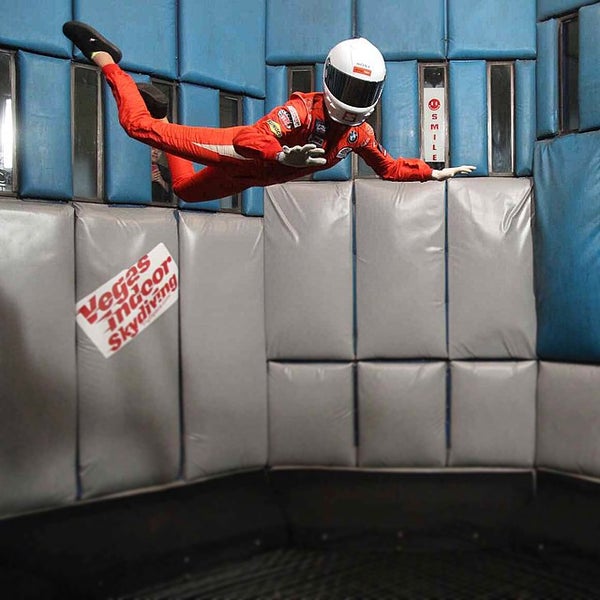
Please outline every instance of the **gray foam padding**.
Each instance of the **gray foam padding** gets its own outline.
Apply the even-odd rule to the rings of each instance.
[[[374,362],[358,364],[358,408],[360,437],[359,450],[359,465],[365,467],[409,468],[414,467],[444,467],[446,462],[446,362],[392,363],[382,363]]]
[[[437,182],[417,183],[396,183],[378,180],[360,179],[355,182],[356,204],[356,236],[357,352],[358,358],[446,358],[445,257],[445,185]]]
[[[80,474],[83,497],[91,497],[168,483],[176,479],[179,473],[181,449],[179,384],[178,307],[176,303],[125,346],[106,359],[82,330],[78,329],[77,343],[79,383],[80,429]],[[177,222],[173,211],[146,207],[129,208],[76,203],[77,300],[82,299],[123,270],[128,268],[160,243],[164,243],[174,260],[178,262]]]
[[[263,259],[263,221],[234,215],[180,212],[181,296],[182,391],[184,404],[185,476],[190,479],[230,470],[264,466],[267,459],[267,395],[264,314]]]
[[[468,362],[451,362],[451,438],[449,460],[451,466],[531,468],[534,462],[537,365],[536,361]]]
[[[536,336],[536,316],[533,273],[533,249],[531,233],[531,219],[533,196],[532,180],[526,178],[451,179],[448,183],[448,259],[449,313],[449,354],[451,359],[470,358],[491,359],[517,358],[524,359],[535,358]]]
[[[72,502],[76,496],[76,388],[74,298],[74,212],[70,205],[0,200],[0,337],[2,344],[0,355],[0,517]]]
[[[267,356],[271,359],[291,359],[336,360],[353,358],[353,283],[351,182],[294,182],[266,188],[265,211],[265,292],[267,347]]]
[[[598,435],[600,420],[600,366],[575,364],[540,362],[538,385],[538,426],[536,466],[596,477],[600,477],[600,440]]]
[[[354,443],[354,410],[353,365],[348,363],[286,363],[270,362],[268,374],[269,388],[269,462],[271,466],[308,465],[331,466],[355,466],[356,454]]]

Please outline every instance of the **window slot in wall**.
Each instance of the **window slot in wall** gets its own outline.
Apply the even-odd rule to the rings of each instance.
[[[225,93],[220,93],[220,127],[229,127],[238,126],[243,124],[243,110],[242,97]],[[238,193],[220,200],[221,209],[225,211],[241,213],[242,204],[242,194]]]
[[[559,19],[559,101],[560,133],[566,133],[579,130],[579,96],[578,91],[579,83],[578,79],[579,59],[579,23],[577,14],[572,14]]]
[[[14,53],[0,50],[0,194],[15,194],[17,188],[16,183],[15,118],[15,84]]]
[[[514,171],[514,65],[510,62],[489,62],[487,66],[488,130],[488,170],[491,175],[512,175]]]
[[[315,83],[314,66],[310,65],[289,66],[287,69],[288,77],[288,97],[294,92],[312,93],[315,89]]]
[[[437,63],[421,63],[419,68],[420,109],[421,125],[421,158],[435,169],[441,169],[446,166],[448,155],[448,128],[447,105],[447,70],[446,65]]]

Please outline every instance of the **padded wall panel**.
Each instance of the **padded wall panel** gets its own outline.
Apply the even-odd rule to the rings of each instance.
[[[537,125],[537,137],[543,137],[558,133],[559,88],[558,79],[558,23],[555,19],[537,24],[537,35],[538,55],[536,63],[536,103]]]
[[[0,200],[0,373],[0,517],[75,501],[76,491],[75,455],[76,449],[76,396],[74,296],[73,208],[66,205]]]
[[[437,60],[445,58],[446,47],[445,40],[445,0],[429,0],[425,6],[410,0],[357,0],[356,6],[357,34],[368,39],[379,48],[386,60],[426,59]]]
[[[553,16],[570,12],[575,10],[583,5],[592,4],[598,0],[537,0],[537,18],[540,20]]]
[[[487,96],[487,76],[486,61],[450,61],[449,77],[450,81],[449,97],[450,105],[449,117],[450,123],[450,149],[451,165],[456,166],[464,164],[476,166],[475,175],[484,176],[488,174]]]
[[[600,31],[600,2],[591,6],[582,8],[579,12],[579,115],[581,131],[600,127],[600,104],[597,100],[600,96],[600,71],[598,67],[600,60],[600,46],[598,42],[598,31]]]
[[[355,181],[356,209],[356,244],[357,354],[359,358],[413,358],[446,356],[445,259],[445,185],[438,182],[416,183],[399,183],[376,180],[360,179]]]
[[[104,97],[105,193],[108,201],[114,203],[139,204],[150,204],[152,200],[152,191],[150,146],[128,136],[119,123],[117,105],[108,85],[104,82],[103,89]],[[148,82],[146,76],[132,75],[136,82]]]
[[[535,61],[517,60],[515,64],[515,171],[517,176],[531,176],[533,167],[533,155],[536,138],[536,102]]]
[[[536,318],[533,275],[533,254],[531,228],[533,194],[532,181],[526,178],[488,178],[484,179],[456,179],[448,182],[448,270],[449,302],[449,352],[451,358],[535,358]]]
[[[20,48],[65,57],[70,56],[71,43],[62,34],[62,24],[71,19],[71,0],[49,0],[41,4],[36,0],[19,0],[19,2],[3,2],[2,18],[0,20],[0,45]]]
[[[451,438],[449,460],[450,466],[471,467],[517,467],[528,468],[533,467],[535,448],[536,395],[537,365],[536,361],[510,362],[457,362],[451,363]]]
[[[265,113],[269,112],[274,108],[286,102],[288,98],[288,71],[286,66],[271,66],[267,65],[266,70],[266,88]]]
[[[469,59],[480,58],[493,59],[516,58],[536,58],[536,35],[535,31],[536,11],[536,0],[454,0],[447,2],[448,10],[448,59]]]
[[[600,477],[600,450],[598,434],[598,424],[600,420],[600,366],[541,362],[538,383],[538,406],[536,466],[596,477]]]
[[[242,210],[243,214],[253,216],[263,216],[264,212],[264,189],[261,187],[254,187],[246,190],[242,193]],[[243,108],[244,124],[253,124],[265,114],[264,107],[266,102],[262,99],[255,99],[247,96],[243,98]]]
[[[358,407],[360,440],[359,447],[359,465],[365,467],[444,467],[446,459],[446,362],[425,363],[358,363]]]
[[[305,359],[353,359],[353,291],[351,182],[327,183],[294,182],[266,187],[265,222],[265,294],[267,353],[268,358]]]
[[[420,124],[418,74],[418,65],[416,61],[405,61],[407,62],[391,63],[387,64],[387,75],[381,105],[381,115],[382,125],[381,140],[385,147],[392,156],[415,157],[420,157]]]
[[[34,55],[18,51],[18,130],[17,134],[19,169],[19,192],[21,196],[56,199],[65,199],[72,197],[71,120],[70,91],[71,87],[71,69],[69,61]]]
[[[220,123],[219,102],[219,90],[198,86],[191,84],[181,83],[179,86],[179,119],[182,124],[193,126],[219,127]],[[180,200],[178,205],[182,208],[207,211],[216,211],[220,210],[220,200],[214,200],[196,203]],[[202,168],[200,165],[195,168]]]
[[[179,30],[180,76],[182,80],[198,83],[231,91],[261,97],[265,97],[265,72],[264,67],[265,45],[265,0],[229,0],[225,2],[217,3],[210,0],[179,0]]]
[[[101,3],[90,0],[73,0],[73,18],[91,24],[123,51],[122,67],[127,70],[152,74],[170,79],[177,78],[177,23],[176,0],[153,0],[149,2],[142,0],[106,0]],[[75,49],[75,57],[82,58],[80,51]]]
[[[356,450],[354,444],[354,409],[353,364],[319,363],[302,364],[270,362],[269,370],[269,465],[274,466],[309,465],[332,466],[354,466],[356,461]]]
[[[600,182],[600,132],[564,136],[552,141],[537,143],[533,170],[536,183],[535,249],[536,271],[536,296],[538,316],[538,354],[541,358],[571,362],[600,362],[600,322],[598,318],[600,303],[600,239],[598,235]]]
[[[263,256],[263,224],[261,219],[250,219],[238,215],[189,213],[180,213],[181,279],[181,325],[182,389],[184,405],[185,457],[185,477],[192,479],[215,473],[265,465],[267,458],[267,395],[264,317]]]
[[[79,393],[80,475],[83,497],[92,497],[171,482],[177,478],[180,464],[179,356],[178,347],[178,304],[176,304],[109,358],[104,357],[85,333],[78,329],[77,352]],[[77,203],[76,241],[77,299],[83,298],[123,270],[128,268],[160,243],[164,243],[174,260],[178,262],[177,226],[173,211],[149,207],[127,208]]]
[[[326,3],[319,0],[267,0],[266,39],[266,61],[270,64],[287,64],[324,62],[329,50],[337,43],[352,36],[353,0],[330,0]]]

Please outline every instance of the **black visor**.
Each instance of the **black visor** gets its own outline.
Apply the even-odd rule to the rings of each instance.
[[[333,96],[341,102],[352,107],[361,108],[367,108],[378,102],[383,86],[384,81],[376,82],[367,81],[353,77],[340,71],[334,67],[328,62],[325,66],[325,83]]]

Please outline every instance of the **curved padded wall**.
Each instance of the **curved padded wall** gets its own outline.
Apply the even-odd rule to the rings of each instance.
[[[600,31],[600,2],[591,6],[582,8],[579,12],[579,42],[580,46],[579,53],[579,108],[580,130],[600,128],[600,104],[597,100],[600,96],[600,71],[598,67],[600,60],[600,46],[598,42],[598,31]]]
[[[531,176],[533,168],[533,156],[536,138],[536,86],[535,71],[536,65],[535,61],[523,60],[516,60],[515,65],[515,169],[517,177]]]
[[[559,91],[558,76],[558,23],[555,19],[537,24],[537,33],[538,55],[536,63],[536,89],[537,137],[544,137],[556,134],[558,130]]]
[[[264,68],[265,46],[265,0],[229,0],[225,2],[215,2],[211,0],[179,0],[179,43],[180,71],[179,75],[182,80],[221,88],[232,92],[261,97],[265,97],[265,72]]]
[[[425,5],[411,0],[356,0],[356,23],[357,34],[368,39],[377,46],[388,61],[412,59],[431,60],[443,60],[446,54],[446,21],[445,0],[428,0]]]
[[[0,338],[2,342],[2,353],[0,357],[0,517],[37,509],[53,507],[74,501],[76,496],[75,464],[76,460],[76,395],[74,299],[74,209],[68,205],[0,200]]]
[[[584,5],[592,4],[598,0],[538,0],[537,5],[537,16],[538,20],[542,20],[552,16],[556,16],[562,14],[570,12]]]
[[[329,0],[325,3],[321,0],[267,0],[266,23],[266,62],[271,65],[284,64],[324,62],[329,50],[339,41],[352,37],[352,26],[353,4],[352,0]]]
[[[77,353],[79,396],[79,465],[82,497],[88,498],[168,483],[177,479],[180,468],[180,409],[178,333],[178,306],[176,303],[110,357],[105,358],[88,336],[79,328],[77,340]],[[129,268],[160,243],[164,244],[177,264],[178,260],[177,225],[173,211],[149,207],[127,208],[77,203],[76,248],[77,300],[82,299],[125,269]],[[127,324],[126,334],[132,335],[132,328]]]
[[[600,192],[600,132],[564,136],[551,141],[537,143],[534,164],[536,191],[535,237],[536,241],[536,295],[538,318],[538,356],[543,359],[573,362],[600,361],[600,323],[598,319],[598,309],[600,305],[600,240],[598,236],[598,199]]]
[[[18,138],[19,191],[22,196],[49,199],[66,199],[72,197],[71,115],[70,94],[66,91],[71,89],[71,62],[18,51]],[[64,89],[64,93],[56,92]]]

